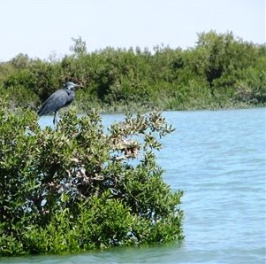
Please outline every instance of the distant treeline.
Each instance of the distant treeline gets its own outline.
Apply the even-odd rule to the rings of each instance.
[[[35,109],[54,91],[60,87],[67,79],[83,84],[85,88],[77,92],[76,103],[79,111],[85,111],[91,108],[96,108],[106,111],[116,111],[157,108],[164,110],[196,109],[259,106],[266,103],[266,44],[260,45],[244,41],[235,37],[232,33],[218,34],[214,31],[209,32],[198,34],[198,40],[195,47],[187,49],[178,48],[174,49],[163,45],[155,46],[153,50],[137,48],[123,49],[115,49],[111,47],[92,52],[87,51],[86,43],[80,38],[73,38],[74,45],[70,48],[72,53],[60,59],[55,57],[45,60],[29,58],[27,54],[20,54],[9,61],[0,63],[0,94],[9,101],[10,107],[28,107]]]

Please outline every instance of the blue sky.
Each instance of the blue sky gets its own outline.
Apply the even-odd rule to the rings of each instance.
[[[151,51],[154,46],[162,43],[173,48],[179,47],[184,48],[195,46],[197,39],[197,33],[214,30],[218,33],[225,33],[231,30],[237,37],[259,44],[265,43],[265,0],[0,0],[0,8],[1,12],[0,21],[1,29],[0,52],[0,61],[6,61],[21,53],[27,54],[32,58],[48,59],[52,55],[59,57],[69,53],[69,48],[74,43],[71,39],[80,37],[86,41],[88,51],[92,51],[102,49],[108,46],[126,48],[139,46],[141,48],[148,47]]]

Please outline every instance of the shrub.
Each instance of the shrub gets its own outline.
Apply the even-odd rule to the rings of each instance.
[[[123,122],[112,124],[106,132],[98,114],[93,111],[81,117],[77,117],[75,111],[71,110],[64,115],[54,130],[49,127],[41,129],[39,125],[36,113],[29,110],[12,112],[7,109],[4,103],[0,102],[0,242],[0,255],[13,255],[72,252],[83,251],[95,248],[156,242],[169,241],[177,239],[183,239],[182,230],[182,212],[179,207],[182,191],[172,192],[169,186],[162,179],[163,170],[156,163],[154,150],[162,149],[158,139],[174,130],[167,124],[161,114],[153,112],[145,115],[127,116]]]
[[[20,54],[8,62],[0,63],[0,92],[8,95],[11,107],[25,107],[29,105],[36,110],[39,104],[47,99],[49,95],[69,80],[83,84],[84,88],[77,93],[76,104],[80,113],[95,107],[104,111],[113,111],[117,112],[140,109],[148,110],[156,108],[177,110],[182,109],[223,108],[247,105],[265,105],[265,44],[259,45],[245,41],[235,36],[230,32],[219,34],[214,31],[199,33],[197,43],[194,48],[183,49],[177,48],[173,49],[163,45],[155,46],[152,53],[148,49],[132,48],[126,49],[107,47],[105,49],[88,52],[84,41],[80,38],[73,38],[74,44],[71,48],[72,54],[66,55],[62,58],[51,57],[47,60],[31,59],[26,55]],[[19,94],[14,96],[14,91]]]

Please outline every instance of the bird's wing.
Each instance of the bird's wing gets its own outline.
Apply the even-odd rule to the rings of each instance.
[[[68,93],[64,89],[60,89],[53,93],[44,103],[38,112],[38,115],[41,116],[49,113],[52,112],[58,111],[59,109],[63,107],[68,103],[69,99]]]

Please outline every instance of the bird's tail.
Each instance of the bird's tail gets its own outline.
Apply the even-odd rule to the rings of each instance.
[[[41,116],[45,114],[46,114],[45,107],[46,109],[46,101],[42,106],[37,112],[38,115]]]

